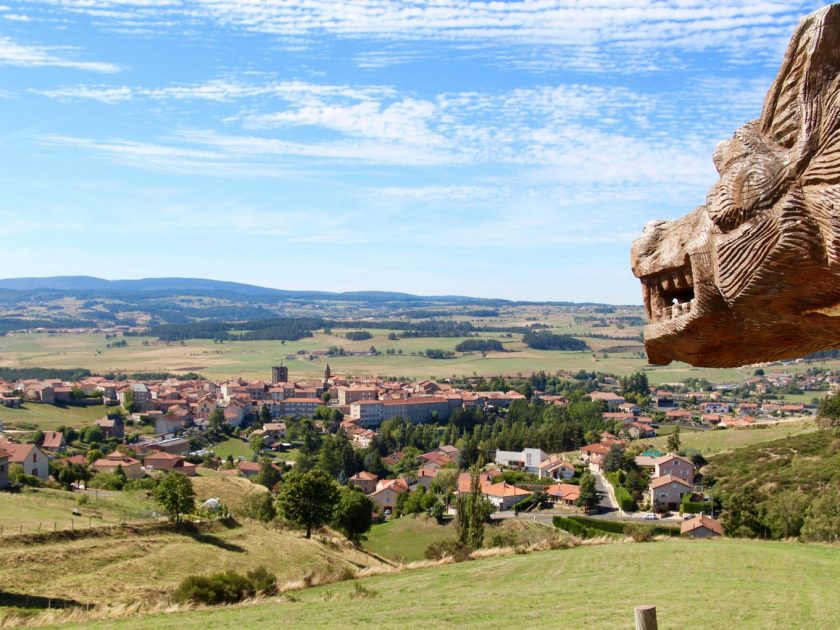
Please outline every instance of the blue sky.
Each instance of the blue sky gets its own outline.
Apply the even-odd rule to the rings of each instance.
[[[303,0],[0,0],[0,276],[88,274],[108,278],[198,276],[290,289],[385,290],[507,298],[641,303],[640,292],[628,266],[631,239],[650,219],[678,217],[702,202],[716,175],[710,158],[716,144],[757,115],[796,22],[823,3],[714,0],[517,1]]]

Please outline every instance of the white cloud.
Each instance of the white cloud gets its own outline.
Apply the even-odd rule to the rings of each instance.
[[[794,24],[817,5],[807,0],[795,2],[764,1],[745,3],[741,0],[580,0],[572,3],[549,0],[436,0],[356,0],[347,3],[334,0],[189,0],[33,0],[65,11],[91,16],[104,26],[114,28],[168,28],[208,20],[223,28],[270,34],[295,45],[307,45],[305,40],[325,35],[386,43],[436,40],[456,44],[541,46],[565,52],[554,61],[574,67],[591,67],[593,63],[601,64],[618,50],[660,51],[669,47],[693,51],[716,50],[735,55],[750,51],[767,51],[787,39]],[[405,54],[361,53],[356,59],[361,67],[380,67],[404,61]],[[636,55],[636,64],[655,68],[657,61]]]
[[[121,71],[117,65],[105,62],[87,61],[80,60],[66,56],[72,49],[21,44],[8,37],[0,36],[0,65],[8,65],[26,67],[34,67],[51,66],[102,73],[115,73]]]

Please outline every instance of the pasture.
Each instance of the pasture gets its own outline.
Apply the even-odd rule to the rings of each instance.
[[[255,604],[83,624],[87,628],[149,628],[165,629],[271,627],[281,623],[284,628],[342,627],[413,628],[421,627],[501,629],[522,625],[623,630],[632,627],[634,605],[656,604],[661,627],[780,630],[796,627],[833,628],[840,617],[840,600],[836,596],[837,577],[840,573],[840,546],[726,539],[706,541],[671,540],[644,544],[614,544],[509,556],[415,570],[326,586],[293,593],[295,597]],[[662,579],[661,570],[680,566],[690,574],[691,585],[680,589],[675,598],[673,580]]]

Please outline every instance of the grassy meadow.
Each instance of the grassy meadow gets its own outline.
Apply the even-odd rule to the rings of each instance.
[[[39,428],[43,430],[54,430],[61,426],[68,426],[76,429],[92,425],[96,420],[104,417],[109,410],[103,405],[85,407],[48,405],[32,403],[28,403],[19,409],[0,407],[0,419],[7,428],[14,427],[22,429]]]
[[[278,626],[291,629],[376,627],[381,628],[464,628],[503,629],[522,625],[623,630],[632,627],[634,605],[656,604],[661,628],[755,629],[834,628],[840,615],[840,602],[835,593],[840,570],[840,546],[735,540],[690,541],[673,540],[644,544],[614,544],[509,556],[409,571],[295,592],[294,596],[257,604],[83,624],[85,628],[228,629]],[[683,577],[677,589],[673,578],[662,576],[678,571]]]

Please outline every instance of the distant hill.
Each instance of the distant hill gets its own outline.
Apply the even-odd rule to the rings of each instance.
[[[273,297],[291,299],[335,299],[347,301],[391,301],[410,302],[414,301],[435,302],[482,302],[505,303],[509,301],[459,296],[420,296],[402,292],[370,291],[336,292],[283,290],[242,283],[196,278],[149,278],[133,280],[109,280],[88,276],[54,276],[50,277],[28,277],[0,279],[0,289],[19,291],[39,291],[46,290],[88,294],[92,292],[146,293],[183,292],[192,294],[199,293],[220,293],[256,297]]]

